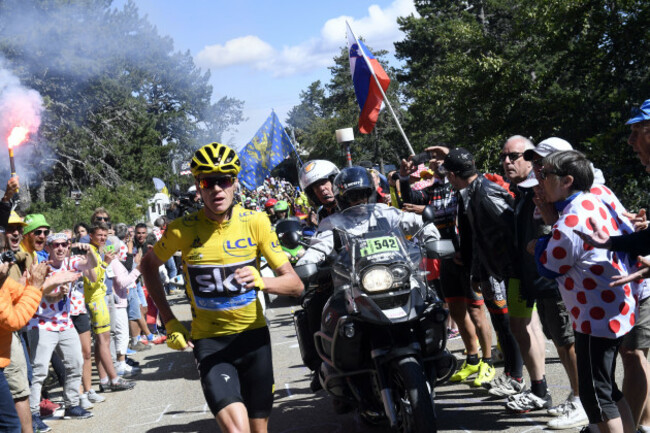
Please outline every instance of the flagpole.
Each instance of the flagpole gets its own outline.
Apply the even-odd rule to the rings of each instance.
[[[291,127],[291,140],[290,140],[300,168],[302,168],[303,164],[298,153],[297,149],[294,144],[296,140],[295,139],[295,128],[293,127]]]
[[[409,150],[411,155],[416,155],[400,123],[385,93],[377,77],[371,64],[364,51],[361,47],[360,41],[352,30],[347,21],[346,22],[347,27],[353,36],[357,44],[358,48],[362,55],[375,81],[375,82],[383,97],[389,110],[393,117],[397,125],[400,132],[404,139]]]

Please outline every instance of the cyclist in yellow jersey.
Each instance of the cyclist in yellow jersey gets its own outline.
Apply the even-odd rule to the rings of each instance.
[[[167,345],[174,349],[193,348],[205,398],[222,432],[266,432],[273,401],[274,384],[271,358],[270,335],[255,290],[262,290],[275,294],[298,296],[304,287],[281,249],[276,235],[266,214],[246,209],[233,203],[241,164],[235,150],[219,143],[211,143],[199,149],[194,155],[190,167],[205,207],[196,212],[177,219],[169,224],[163,236],[149,253],[144,257],[140,266],[145,283],[165,323],[168,334]],[[167,301],[158,273],[158,269],[179,249],[182,253],[183,267],[187,293],[190,299],[193,320],[190,333],[174,316]],[[259,271],[260,254],[264,256],[276,273],[276,277],[261,277]]]

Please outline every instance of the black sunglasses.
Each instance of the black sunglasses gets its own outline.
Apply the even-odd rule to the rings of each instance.
[[[102,217],[99,216],[95,217],[95,220],[98,221],[109,221],[110,218],[108,217]]]
[[[33,231],[33,232],[35,236],[39,236],[43,235],[48,236],[50,232],[50,230],[48,229],[40,229]]]
[[[515,152],[510,152],[508,153],[503,153],[499,155],[499,158],[503,163],[508,157],[512,163],[513,162],[517,160],[523,156],[523,153]]]
[[[539,172],[541,180],[545,180],[547,179],[549,175],[564,176],[564,174],[558,172],[553,170],[549,170],[543,169]]]
[[[216,184],[219,188],[224,189],[228,188],[232,186],[234,182],[234,178],[231,176],[217,176],[215,177],[209,177],[199,180],[199,185],[201,189],[212,189]]]

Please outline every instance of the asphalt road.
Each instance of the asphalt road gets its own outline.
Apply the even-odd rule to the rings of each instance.
[[[158,433],[219,431],[203,397],[192,354],[188,351],[182,352],[172,351],[162,344],[148,351],[138,353],[133,358],[141,363],[144,371],[136,378],[137,384],[134,390],[116,393],[106,393],[106,402],[97,404],[93,410],[94,417],[86,420],[64,420],[56,416],[44,420],[56,432],[137,432]],[[391,431],[388,426],[371,427],[366,425],[357,414],[335,415],[329,398],[322,390],[314,394],[309,389],[309,371],[302,365],[292,320],[291,311],[300,307],[285,298],[278,298],[268,306],[267,312],[272,338],[276,388],[274,409],[268,426],[271,433],[307,432],[311,433],[352,432],[372,432],[381,433]],[[515,415],[504,412],[504,399],[493,398],[483,389],[473,388],[466,384],[446,384],[436,389],[436,407],[440,432],[494,432],[525,433],[544,429],[550,417],[544,412]],[[564,400],[569,392],[569,386],[552,343],[547,342],[547,379],[554,402],[559,403]],[[189,322],[190,314],[188,302],[182,295],[171,298],[175,312],[181,321]],[[448,347],[462,360],[463,347],[461,339],[450,340]],[[61,388],[52,388],[53,401],[62,402]],[[95,374],[93,381],[96,390],[98,380]],[[620,377],[622,368],[620,362],[618,372]],[[497,364],[499,374],[503,366]],[[579,429],[565,430],[571,433]]]

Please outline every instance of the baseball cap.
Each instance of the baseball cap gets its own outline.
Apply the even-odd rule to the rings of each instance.
[[[524,152],[524,159],[528,161],[533,160],[535,154],[536,154],[542,157],[545,157],[555,152],[562,151],[573,150],[572,145],[565,140],[557,137],[551,137],[542,141],[533,149],[529,149]]]
[[[463,148],[455,148],[450,150],[439,169],[442,175],[450,172],[462,176],[470,175],[476,171],[475,163],[473,155],[467,150]]]
[[[40,214],[30,214],[25,217],[25,222],[26,224],[24,228],[24,233],[27,234],[36,229],[40,227],[45,227],[50,228],[50,226],[45,219],[44,215]]]
[[[573,150],[573,146],[565,140],[557,137],[550,137],[537,144],[537,146],[533,149],[529,149],[524,152],[524,156],[525,160],[529,161],[533,160],[534,156],[537,155],[545,157],[555,152]],[[532,169],[527,179],[517,185],[518,187],[525,188],[530,188],[540,184],[534,175],[534,171]]]
[[[644,101],[641,107],[637,107],[633,108],[631,113],[632,117],[626,122],[626,125],[637,123],[647,120],[650,120],[650,98],[649,100]]]

